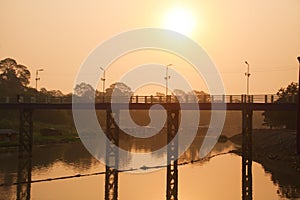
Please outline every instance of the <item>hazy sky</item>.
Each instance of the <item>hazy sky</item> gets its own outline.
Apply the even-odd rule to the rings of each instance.
[[[1,26],[0,37],[0,60],[9,57],[16,59],[18,63],[28,66],[32,74],[31,85],[34,86],[35,70],[42,67],[44,72],[40,73],[41,80],[38,86],[50,89],[59,89],[65,92],[69,92],[73,89],[74,80],[81,65],[93,49],[102,42],[114,35],[132,29],[147,27],[167,28],[165,24],[166,17],[176,9],[185,10],[194,22],[194,28],[188,35],[205,49],[217,66],[223,78],[225,89],[228,94],[240,94],[246,92],[246,83],[245,74],[246,68],[245,59],[250,65],[250,92],[255,94],[274,93],[280,88],[293,81],[298,82],[298,63],[295,57],[300,56],[300,0],[270,0],[258,1],[224,0],[166,1],[157,0],[141,1],[137,0],[125,1],[105,1],[99,0],[81,1],[65,0],[61,1],[29,0],[25,1],[11,0],[1,0],[0,7],[0,22]],[[107,86],[118,80],[121,72],[125,73],[129,68],[123,67],[133,65],[138,59],[140,64],[145,61],[149,62],[153,60],[148,58],[144,60],[131,55],[127,58],[121,58],[111,69],[107,70]],[[157,58],[152,61],[173,64],[170,74],[172,75],[172,71],[186,66],[175,59],[167,56],[163,59]],[[200,90],[204,88],[194,76],[187,69],[186,74],[196,89]],[[159,75],[163,80],[164,74]]]

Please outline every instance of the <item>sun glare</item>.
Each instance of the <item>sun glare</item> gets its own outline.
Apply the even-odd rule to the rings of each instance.
[[[178,8],[175,8],[165,15],[164,27],[170,30],[172,30],[180,33],[186,35],[191,35],[192,32],[196,24],[196,22],[194,16],[193,17],[192,13],[185,9],[180,7],[176,7]]]

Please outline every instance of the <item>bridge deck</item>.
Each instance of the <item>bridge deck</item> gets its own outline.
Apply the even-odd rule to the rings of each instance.
[[[226,104],[218,103],[213,103],[213,110],[240,110],[247,109],[260,111],[258,110],[277,110],[296,111],[297,107],[297,103],[224,103]],[[50,103],[0,103],[0,110],[9,109],[62,109],[69,110],[73,107],[73,103],[56,103],[58,104],[53,103],[49,104]],[[183,103],[180,105],[177,103],[158,103],[167,109],[193,110],[195,110],[195,104],[189,103]],[[157,103],[129,103],[129,109],[134,110],[146,110]],[[111,103],[95,103],[95,109],[100,110],[105,110],[111,106]],[[93,105],[85,103],[78,103],[74,105],[77,109],[89,109],[93,108]],[[202,110],[212,110],[212,103],[198,103],[199,109]],[[124,109],[128,109],[128,103],[115,103],[114,106],[120,110]],[[156,109],[160,109],[158,106]]]

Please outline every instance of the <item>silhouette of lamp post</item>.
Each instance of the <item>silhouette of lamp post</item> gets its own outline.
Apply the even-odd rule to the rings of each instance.
[[[170,65],[171,67],[172,65],[173,64],[169,64],[167,65],[166,66],[166,76],[164,77],[166,81],[166,99],[167,101],[168,93],[168,81],[170,78],[168,71]]]
[[[42,69],[37,69],[36,72],[36,79],[35,77],[36,83],[36,93],[38,93],[38,82],[40,79],[40,77],[38,77],[39,72],[45,71]]]
[[[251,74],[249,72],[249,64],[246,60],[245,63],[247,66],[247,73],[246,71],[245,75],[247,79],[247,97],[249,94],[249,78]]]
[[[300,56],[298,56],[297,59],[299,63],[299,68],[298,83],[298,100],[297,111],[298,109],[297,114],[297,132],[296,139],[297,149],[297,153],[300,154]]]
[[[103,87],[102,89],[103,95],[103,103],[105,100],[105,79],[106,81],[105,76],[105,71],[106,73],[105,68],[104,70],[101,66],[100,68],[103,72],[103,78],[102,76],[101,81],[103,81],[103,85],[102,83]]]

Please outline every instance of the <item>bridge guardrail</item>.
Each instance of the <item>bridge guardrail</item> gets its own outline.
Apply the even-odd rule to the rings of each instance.
[[[187,95],[177,97],[172,95],[164,96],[133,96],[129,97],[125,96],[114,97],[112,100],[109,96],[104,98],[100,96],[95,98],[95,103],[108,103],[112,102],[119,103],[123,103],[127,102],[134,103],[175,103],[179,102],[184,103],[276,103],[297,103],[297,96],[294,95],[288,96],[286,100],[280,102],[277,95],[268,94],[268,95],[214,95],[198,95],[196,100],[195,96]],[[46,97],[24,96],[14,97],[0,97],[0,103],[34,103],[59,104],[72,103],[72,97]],[[84,102],[90,102],[90,98],[88,101],[87,97],[82,97],[74,96],[74,101],[80,103]]]

